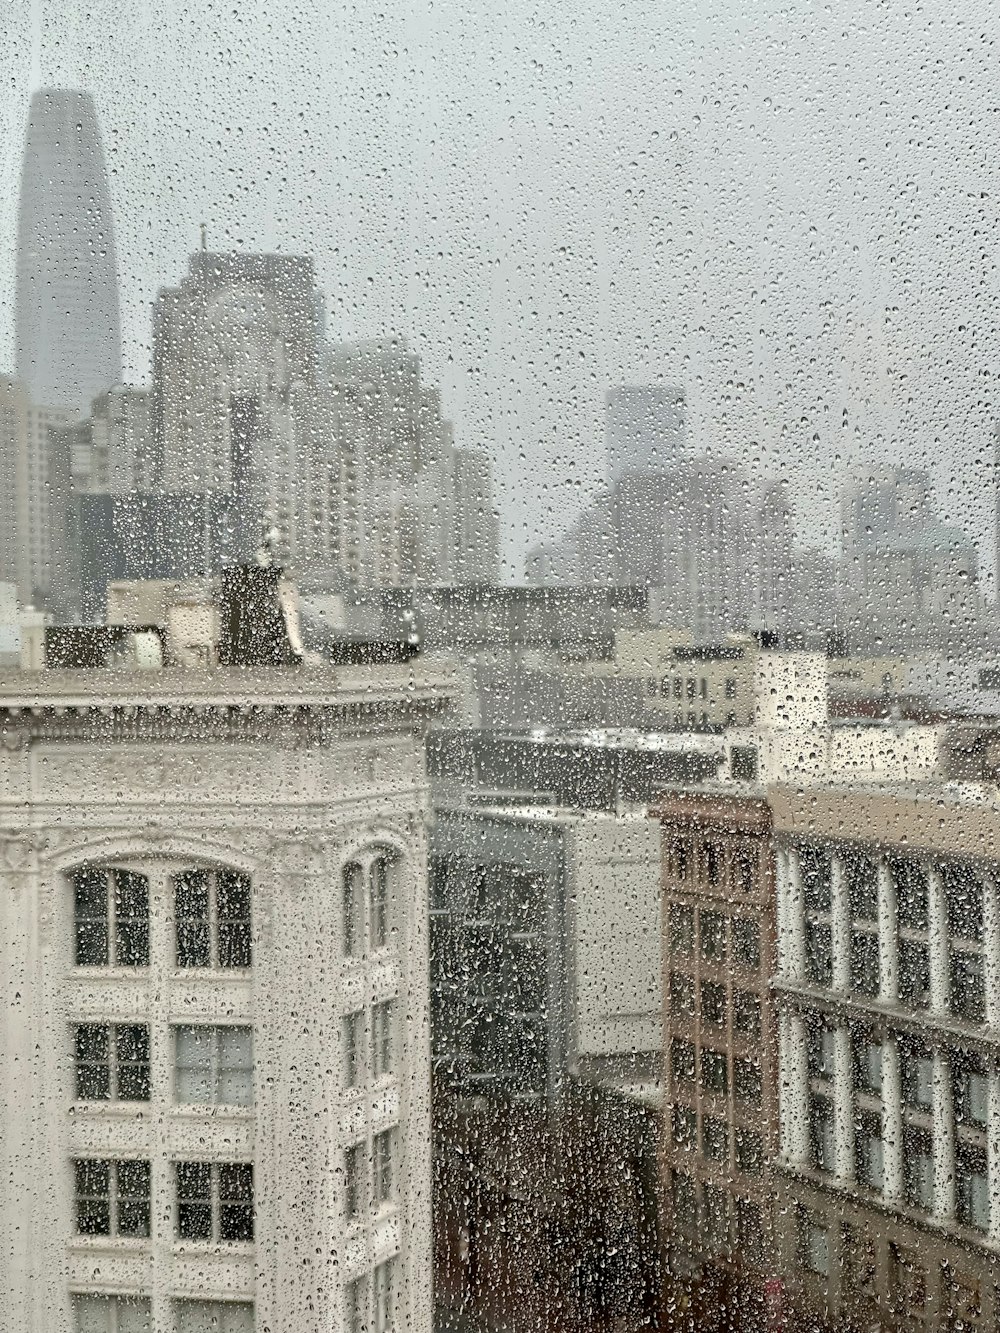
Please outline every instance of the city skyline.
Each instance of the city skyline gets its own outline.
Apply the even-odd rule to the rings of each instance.
[[[692,5],[620,26],[604,4],[536,30],[526,15],[524,44],[512,50],[505,16],[485,17],[468,52],[470,28],[460,8],[379,20],[305,2],[285,28],[276,12],[265,81],[234,106],[228,81],[254,68],[260,43],[249,20],[183,18],[179,6],[147,19],[109,2],[71,23],[51,6],[20,0],[2,34],[14,64],[35,65],[38,79],[91,84],[107,129],[123,264],[127,370],[134,378],[149,360],[145,311],[159,284],[180,273],[203,219],[216,246],[228,235],[250,248],[314,251],[336,334],[347,337],[394,332],[409,339],[442,389],[459,438],[488,446],[498,466],[509,578],[536,531],[565,528],[601,472],[602,393],[609,384],[682,377],[689,397],[692,437],[711,449],[759,456],[767,469],[787,472],[793,497],[829,545],[836,527],[836,474],[860,453],[930,466],[946,520],[968,513],[987,563],[984,448],[996,408],[988,372],[998,355],[996,293],[973,274],[996,183],[967,126],[991,123],[990,80],[982,49],[962,43],[977,14],[968,4],[946,25],[935,10],[915,28],[883,12],[842,28],[829,18],[807,19],[768,10],[750,25],[734,4]],[[927,64],[943,103],[950,76],[957,107],[920,139],[929,114],[919,70]],[[887,50],[891,97],[874,98],[873,50]],[[832,100],[823,71],[841,64],[849,72],[852,98]],[[207,53],[229,49],[226,78],[214,73]],[[16,119],[24,86],[8,89],[3,111]],[[644,87],[649,104],[642,112],[621,87]],[[913,230],[929,237],[926,251],[905,243]],[[399,65],[381,59],[386,43],[403,53]],[[498,84],[503,93],[493,106],[483,91]]]

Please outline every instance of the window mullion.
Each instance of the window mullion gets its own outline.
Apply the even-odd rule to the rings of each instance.
[[[117,966],[117,905],[115,900],[114,883],[114,876],[112,870],[105,870],[105,879],[107,904],[106,913],[108,928],[108,934],[107,957],[109,966]]]
[[[210,1178],[212,1225],[212,1242],[218,1242],[221,1235],[221,1208],[220,1191],[221,1185],[219,1164],[214,1162],[211,1166]]]
[[[110,1162],[109,1179],[109,1231],[111,1237],[117,1237],[118,1233],[118,1168],[117,1161]]]
[[[218,888],[217,875],[213,872],[209,878],[209,928],[210,948],[209,969],[217,968],[219,961],[219,926],[218,903]]]

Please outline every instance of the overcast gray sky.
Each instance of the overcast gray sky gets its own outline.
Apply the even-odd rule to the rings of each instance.
[[[6,0],[1,13],[0,168],[8,185],[0,204],[0,363],[10,365],[16,183],[28,94],[39,83],[84,84],[96,94],[111,168],[129,375],[140,383],[149,375],[149,305],[158,286],[177,281],[205,219],[211,245],[313,252],[337,337],[404,333],[424,358],[426,376],[441,383],[460,441],[486,445],[496,462],[508,562],[517,573],[526,545],[564,528],[603,472],[603,396],[610,383],[661,379],[686,386],[696,447],[736,453],[762,474],[788,474],[805,538],[831,543],[838,481],[868,461],[902,459],[931,466],[942,510],[978,536],[988,524],[990,426],[996,407],[998,165],[987,149],[1000,139],[1000,99],[996,78],[1000,13],[984,0],[907,4],[854,0],[833,4],[678,0],[673,4],[492,4],[439,0],[347,5],[331,0],[162,0],[154,9],[141,0]]]

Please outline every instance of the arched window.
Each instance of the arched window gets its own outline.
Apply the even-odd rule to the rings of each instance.
[[[389,946],[393,932],[399,859],[392,849],[377,847],[357,855],[345,865],[342,875],[344,952],[347,957],[362,957]]]

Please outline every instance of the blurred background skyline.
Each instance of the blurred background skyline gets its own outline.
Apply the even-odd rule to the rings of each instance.
[[[979,539],[988,569],[998,297],[988,238],[995,232],[1000,184],[985,149],[1000,119],[991,66],[1000,25],[980,4],[931,2],[906,11],[877,3],[789,13],[769,0],[748,17],[738,3],[681,3],[646,14],[601,3],[550,14],[517,0],[502,11],[420,0],[392,13],[316,0],[165,4],[154,14],[111,0],[74,13],[42,0],[12,0],[0,22],[8,78],[0,95],[0,169],[9,186],[0,205],[0,363],[11,368],[17,185],[28,96],[40,84],[83,85],[95,93],[104,134],[118,246],[126,377],[149,380],[150,305],[158,288],[177,281],[206,221],[210,247],[313,254],[334,338],[405,335],[442,391],[460,442],[486,446],[495,463],[506,578],[519,578],[526,547],[565,528],[604,475],[604,394],[614,383],[677,382],[687,391],[690,447],[738,457],[753,471],[788,478],[801,533],[832,548],[836,540],[836,496],[858,467],[896,460],[931,467],[939,509]]]

